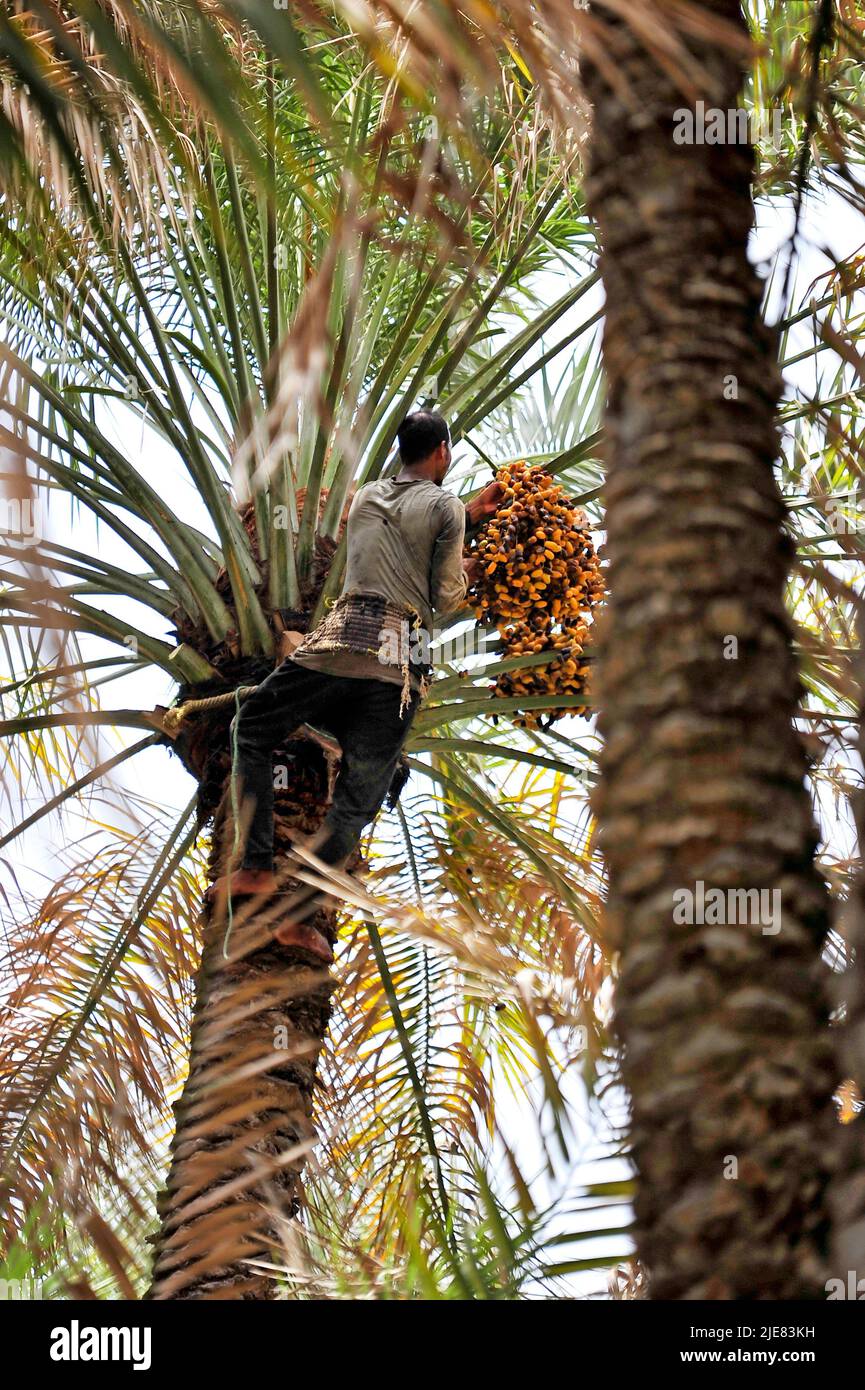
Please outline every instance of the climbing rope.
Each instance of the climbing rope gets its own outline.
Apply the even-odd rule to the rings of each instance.
[[[166,732],[173,737],[177,734],[187,715],[225,706],[245,698],[253,693],[259,687],[255,686],[239,686],[236,690],[209,697],[188,700],[167,710],[162,717],[162,724]]]
[[[232,691],[209,697],[188,700],[166,711],[162,717],[163,729],[173,738],[178,736],[186,716],[234,704],[234,716],[231,726],[231,740],[230,804],[233,824],[233,843],[228,868],[231,872],[240,844],[240,825],[237,766],[238,762],[238,719],[241,701],[254,692],[258,686],[241,686]],[[234,925],[232,896],[230,891],[227,895],[227,925],[222,948],[223,957],[227,960],[229,944]]]
[[[232,873],[240,842],[239,805],[237,785],[238,741],[238,720],[242,696],[251,693],[256,687],[238,687],[234,693],[235,714],[231,726],[231,751],[230,802],[233,825],[233,844],[227,872]],[[227,925],[222,947],[223,959],[228,960],[228,947],[233,928],[233,905],[232,894],[229,890],[226,895],[227,905]],[[228,703],[224,695],[209,700],[193,701],[187,703],[208,706],[212,706],[215,701],[220,704]]]

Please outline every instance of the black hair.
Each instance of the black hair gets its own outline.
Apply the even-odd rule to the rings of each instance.
[[[406,416],[398,428],[398,436],[400,457],[403,465],[410,466],[426,459],[441,443],[449,441],[450,437],[448,426],[443,416],[431,410],[421,409]]]

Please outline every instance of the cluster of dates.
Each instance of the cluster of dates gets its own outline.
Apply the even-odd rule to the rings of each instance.
[[[553,652],[557,654],[547,663],[515,668],[498,676],[494,687],[495,695],[514,698],[552,695],[577,696],[586,692],[590,665],[583,655],[595,607],[604,594],[603,578],[585,513],[570,502],[563,490],[542,468],[520,461],[502,467],[495,476],[505,491],[499,510],[480,529],[475,547],[480,573],[469,594],[479,621],[500,631],[504,646],[503,659]],[[532,728],[567,714],[586,714],[586,707],[578,704],[543,710],[526,709],[515,716],[517,725]]]

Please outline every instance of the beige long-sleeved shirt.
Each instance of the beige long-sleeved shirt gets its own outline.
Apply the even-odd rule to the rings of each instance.
[[[401,666],[383,661],[380,649],[373,650],[370,636],[373,613],[369,600],[372,595],[399,609],[417,612],[422,626],[431,634],[435,617],[442,619],[462,606],[467,588],[462,563],[466,523],[465,505],[433,482],[423,479],[387,479],[366,484],[358,490],[349,512],[347,534],[347,564],[341,599],[332,614],[296,650],[292,659],[302,665],[331,673],[402,682],[405,676]]]

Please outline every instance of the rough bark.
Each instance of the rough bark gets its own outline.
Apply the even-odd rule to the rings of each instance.
[[[197,979],[188,1077],[174,1111],[176,1123],[166,1184],[158,1199],[159,1228],[155,1236],[151,1299],[273,1299],[279,1295],[279,1281],[255,1262],[277,1263],[286,1247],[285,1222],[301,1213],[302,1170],[314,1139],[313,1104],[317,1064],[329,1020],[332,983],[329,971],[272,939],[297,884],[286,877],[283,892],[263,904],[236,909],[226,949],[226,914],[203,905],[203,951]],[[328,809],[339,748],[307,728],[274,751],[273,763],[285,771],[274,787],[274,864],[283,878],[294,838],[314,835]],[[186,720],[172,748],[198,782],[199,825],[213,824],[210,881],[225,871],[234,843],[230,790],[230,725],[235,708],[231,705]],[[179,703],[259,683],[272,669],[272,659],[238,655],[232,644],[209,645],[205,630],[177,612],[177,640],[205,653],[219,674],[208,686],[181,688]],[[338,543],[316,536],[314,561],[299,609],[269,614],[277,645],[283,630],[305,632]],[[254,507],[250,503],[240,514],[263,574],[262,595],[266,594],[268,573],[258,547]],[[310,921],[334,944],[336,911],[320,909]],[[227,573],[222,571],[216,585],[226,601],[232,600]],[[357,853],[346,867],[350,871],[361,863]],[[297,502],[302,509],[305,490],[299,488]],[[351,496],[340,523],[342,536]],[[322,489],[320,511],[328,498]]]
[[[255,911],[236,909],[225,959],[226,916],[206,906],[203,954],[197,982],[189,1074],[175,1111],[176,1127],[166,1185],[157,1202],[161,1225],[155,1243],[151,1299],[274,1299],[279,1285],[272,1275],[256,1267],[255,1261],[276,1262],[285,1246],[285,1221],[298,1215],[302,1169],[314,1136],[312,1117],[317,1062],[330,1015],[330,972],[271,939],[292,886],[286,883],[286,892]],[[274,754],[275,762],[291,768],[291,785],[275,795],[275,862],[278,870],[289,854],[292,832],[313,833],[327,809],[330,765],[319,744],[300,737]],[[214,833],[213,878],[221,872],[233,839],[226,788]],[[198,741],[227,749],[227,729],[201,723]],[[321,910],[312,922],[334,942],[334,914]],[[208,766],[204,782],[213,781],[213,768]]]
[[[760,319],[761,286],[745,254],[752,221],[752,152],[748,144],[674,144],[674,111],[691,104],[622,23],[610,26],[607,55],[628,87],[612,89],[594,67],[583,74],[594,111],[592,168],[586,192],[601,235],[606,298],[608,606],[599,679],[602,777],[596,803],[609,873],[608,930],[621,947],[617,1024],[632,1107],[633,1154],[637,1169],[636,1244],[655,1298],[783,1298],[824,1296],[825,1204],[833,1080],[823,945],[828,923],[827,892],[814,867],[816,836],[805,780],[806,754],[792,724],[800,692],[783,595],[789,559],[783,507],[773,472],[779,380],[774,337]],[[743,921],[677,924],[676,893],[711,888],[780,891],[780,931]],[[691,40],[697,96],[725,111],[738,106],[743,61],[728,47]],[[712,0],[698,8],[745,31],[736,0]]]

